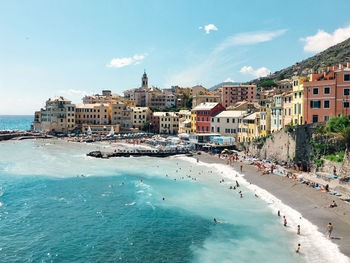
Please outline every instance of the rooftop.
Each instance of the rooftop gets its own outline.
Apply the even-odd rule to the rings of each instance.
[[[220,103],[209,103],[205,102],[207,103],[202,103],[197,106],[192,110],[196,111],[205,110],[210,110],[217,106]]]
[[[232,117],[230,118],[235,117],[239,117],[245,114],[247,112],[245,111],[237,111],[229,110],[227,111],[222,111],[213,116],[214,117],[220,118],[227,117],[225,118]]]

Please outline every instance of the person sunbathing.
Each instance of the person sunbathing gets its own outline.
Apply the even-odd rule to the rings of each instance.
[[[338,206],[337,205],[335,201],[333,200],[332,204],[329,205],[329,208],[333,208]]]

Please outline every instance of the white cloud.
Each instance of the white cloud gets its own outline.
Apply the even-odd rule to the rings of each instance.
[[[337,29],[332,33],[325,32],[324,30],[318,30],[318,31],[315,35],[309,36],[305,38],[301,38],[301,41],[305,42],[304,49],[304,51],[309,52],[320,52],[347,39],[350,37],[350,26],[346,27]]]
[[[177,73],[169,77],[164,86],[169,87],[172,85],[187,86],[192,86],[198,84],[204,84],[203,81],[207,81],[209,79],[219,79],[222,75],[223,72],[232,72],[233,67],[247,63],[245,58],[242,58],[244,51],[237,49],[232,52],[228,52],[228,49],[237,46],[253,45],[258,43],[270,41],[283,34],[288,30],[282,29],[281,30],[271,31],[247,32],[234,35],[227,38],[221,42],[210,52],[200,59],[197,59],[197,62]],[[254,77],[266,76],[271,72],[265,67],[255,70],[250,67],[244,67],[240,71],[245,74],[254,73]],[[250,68],[252,70],[246,70]]]
[[[270,74],[271,71],[265,67],[261,67],[255,70],[250,66],[243,66],[240,71],[242,74],[246,74],[251,75],[258,78],[260,77],[264,77]]]
[[[134,56],[130,57],[117,58],[113,58],[107,66],[108,67],[113,67],[120,68],[131,65],[135,65],[140,64],[140,61],[144,59],[148,55],[146,54],[140,54],[142,55],[135,54]]]
[[[229,78],[227,78],[227,79],[222,82],[235,82],[233,79]]]
[[[265,42],[270,41],[275,38],[284,34],[287,30],[285,29],[280,29],[282,30],[270,31],[265,31],[251,32],[241,33],[231,36],[227,38],[221,43],[216,47],[215,51],[218,52],[234,46],[249,45]]]
[[[205,30],[206,34],[210,34],[210,31],[216,31],[219,29],[213,24],[209,24],[204,26],[204,30]],[[200,30],[203,29],[203,28],[201,25],[199,28]]]

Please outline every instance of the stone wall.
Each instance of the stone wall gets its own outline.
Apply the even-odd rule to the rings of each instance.
[[[266,141],[262,146],[257,143],[251,143],[245,146],[249,152],[259,158],[272,160],[281,163],[299,163],[304,165],[305,167],[310,164],[311,160],[310,159],[312,151],[312,148],[309,142],[312,138],[312,134],[313,134],[317,125],[301,125],[303,126],[298,126],[289,132],[287,132],[283,129],[277,132],[274,132]]]

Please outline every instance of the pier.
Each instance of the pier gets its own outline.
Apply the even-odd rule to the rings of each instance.
[[[158,157],[162,158],[177,155],[181,155],[192,156],[192,154],[188,151],[168,151],[148,150],[128,151],[124,150],[126,151],[110,152],[93,151],[89,153],[88,152],[87,156],[98,158],[103,158],[107,159],[113,157],[131,157],[129,156],[136,157],[140,157],[144,156],[153,157]]]

